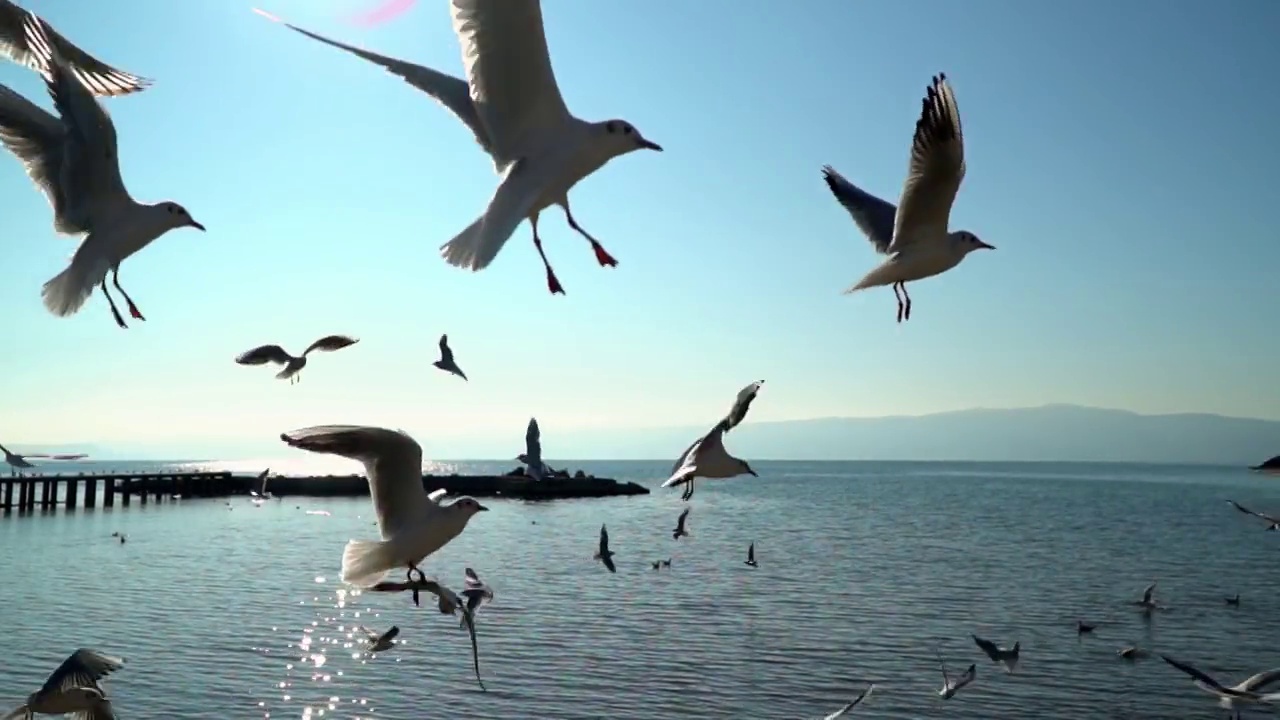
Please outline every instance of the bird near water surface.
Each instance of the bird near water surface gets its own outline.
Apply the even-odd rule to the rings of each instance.
[[[291,385],[300,380],[299,374],[307,363],[307,357],[312,351],[332,352],[357,344],[358,339],[342,335],[330,335],[321,338],[309,345],[300,356],[292,356],[279,345],[272,344],[259,346],[243,353],[234,360],[239,365],[256,366],[270,363],[285,366],[274,378],[278,379],[288,379]]]
[[[110,701],[100,683],[108,675],[124,666],[124,659],[106,655],[87,648],[80,648],[70,655],[48,678],[41,688],[29,696],[24,704],[6,716],[4,720],[24,717],[28,720],[35,714],[52,715],[76,714],[77,720],[114,720],[115,716]]]
[[[752,383],[740,390],[730,411],[705,435],[697,440],[686,449],[672,467],[670,476],[661,486],[665,488],[685,484],[682,500],[688,501],[693,496],[693,480],[698,477],[713,479],[726,479],[745,474],[757,476],[756,472],[744,461],[729,455],[723,444],[723,436],[737,426],[744,418],[764,382],[760,380]]]

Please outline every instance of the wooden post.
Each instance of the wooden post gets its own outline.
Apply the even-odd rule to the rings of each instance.
[[[148,491],[149,487],[146,479],[139,478],[136,485],[140,490],[140,496],[141,504],[145,506],[148,501]]]
[[[116,493],[116,478],[108,476],[104,479],[103,496],[103,508],[113,507]]]
[[[25,478],[18,479],[19,485],[19,505],[18,507],[20,511],[26,511],[29,507],[32,484]]]
[[[99,481],[97,477],[90,477],[85,479],[85,497],[84,508],[90,509],[95,507]]]
[[[119,479],[120,485],[120,489],[122,496],[122,505],[127,508],[130,504],[132,492],[132,478],[123,477]]]
[[[13,502],[13,490],[14,484],[12,479],[7,479],[3,481],[3,501],[0,503],[0,507],[7,511],[12,510]]]
[[[79,480],[73,477],[66,481],[65,507],[69,510],[75,509],[78,497]]]
[[[53,504],[52,496],[55,487],[51,481],[47,478],[44,478],[40,481],[41,485],[41,509],[45,509]]]

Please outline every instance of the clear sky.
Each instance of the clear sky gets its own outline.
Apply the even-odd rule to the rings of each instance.
[[[1279,239],[1270,213],[1280,206],[1277,69],[1280,65],[1280,4],[1271,0],[1067,3],[981,0],[545,2],[548,43],[566,104],[584,119],[626,118],[667,151],[620,157],[573,190],[575,215],[621,262],[604,270],[554,207],[543,215],[542,235],[568,295],[550,297],[525,223],[490,268],[477,274],[446,266],[436,249],[480,213],[497,183],[490,163],[458,120],[398,77],[252,14],[252,0],[25,0],[69,38],[106,61],[158,81],[144,94],[106,101],[117,125],[125,184],[141,200],[176,199],[209,229],[174,231],[123,264],[121,279],[149,320],[120,331],[98,293],[71,319],[54,318],[40,305],[40,285],[65,267],[76,241],[54,235],[49,207],[8,152],[0,158],[0,300],[8,341],[1,353],[0,437],[7,444],[83,441],[138,444],[214,438],[260,445],[297,426],[338,421],[404,427],[445,458],[450,437],[494,437],[496,447],[519,443],[531,414],[548,434],[585,428],[706,424],[725,411],[739,387],[761,377],[768,381],[751,414],[758,421],[837,415],[867,416],[1068,402],[1154,412],[1194,410],[1280,419]],[[913,318],[899,327],[891,289],[839,294],[879,260],[822,182],[819,168],[829,162],[860,186],[897,201],[922,92],[939,70],[951,78],[963,117],[968,171],[951,219],[1000,249],[971,255],[956,271],[912,285]],[[368,4],[345,0],[256,0],[267,10],[320,33],[458,75],[462,61],[443,1],[423,0],[391,23],[363,29],[343,20]],[[231,362],[245,348],[275,341],[296,352],[328,332],[357,335],[358,346],[314,359],[296,387]],[[4,63],[0,81],[50,107],[36,74]],[[447,332],[470,383],[432,369],[440,333]]]

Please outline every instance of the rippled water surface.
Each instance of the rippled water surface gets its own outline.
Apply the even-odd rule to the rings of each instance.
[[[412,604],[408,596],[346,593],[336,579],[346,539],[378,537],[368,499],[287,498],[258,507],[241,498],[0,518],[0,599],[6,626],[0,637],[0,714],[17,705],[77,645],[125,656],[129,663],[107,683],[121,718],[527,718],[641,720],[660,718],[820,718],[875,681],[876,693],[850,718],[1219,718],[1214,700],[1158,659],[1128,665],[1115,652],[1132,643],[1184,659],[1232,683],[1280,663],[1280,601],[1275,590],[1280,534],[1229,508],[1226,497],[1263,511],[1280,511],[1280,480],[1229,469],[1105,465],[846,463],[754,463],[762,478],[700,483],[689,519],[690,537],[672,541],[680,493],[661,491],[643,497],[537,503],[491,500],[463,535],[425,563],[425,569],[458,588],[464,566],[474,567],[497,593],[478,615],[481,672],[489,692],[480,692],[471,671],[469,641],[455,619]],[[938,699],[937,646],[956,672],[977,661],[978,681],[949,702]],[[1023,646],[1022,666],[1009,676],[981,656],[969,633]],[[656,485],[668,463],[586,463],[589,472]],[[358,625],[382,630],[399,624],[403,645],[371,659],[360,651]],[[1167,611],[1146,621],[1127,604],[1154,578]],[[600,523],[608,524],[619,564],[614,576],[591,560]],[[1076,638],[1076,618],[1102,623],[1092,637]],[[744,567],[745,548],[757,543],[758,570]],[[649,562],[669,557],[671,569],[653,572]],[[1227,608],[1222,597],[1238,592],[1243,603]],[[123,546],[109,536],[114,530],[128,534]]]

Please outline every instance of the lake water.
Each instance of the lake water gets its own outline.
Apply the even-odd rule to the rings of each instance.
[[[106,683],[121,718],[517,718],[647,720],[666,718],[822,718],[873,681],[878,689],[850,718],[1220,718],[1214,699],[1157,658],[1129,665],[1115,653],[1133,643],[1175,656],[1232,683],[1280,663],[1280,601],[1275,582],[1280,536],[1225,504],[1228,497],[1261,511],[1280,510],[1280,481],[1237,469],[1132,465],[759,462],[760,478],[699,482],[686,539],[670,538],[682,504],[676,490],[641,497],[538,503],[492,500],[461,537],[425,562],[424,570],[459,588],[463,567],[473,566],[497,593],[478,615],[482,675],[489,692],[480,692],[471,673],[469,640],[456,621],[398,594],[344,594],[337,578],[342,547],[348,538],[377,538],[369,500],[289,498],[256,507],[244,498],[0,517],[0,602],[7,626],[0,636],[0,714],[19,704],[74,647],[86,646],[126,657],[128,664]],[[589,472],[657,486],[670,462],[583,462]],[[371,660],[361,655],[350,632],[359,623],[380,630],[398,624],[404,644]],[[977,661],[978,681],[948,702],[938,699],[937,646],[955,672]],[[1007,645],[1022,641],[1022,665],[1008,676],[974,647],[971,632]],[[615,576],[591,560],[601,523],[607,522],[619,565]],[[1129,604],[1152,579],[1167,610],[1146,621]],[[460,464],[461,472],[503,472],[510,464]],[[1076,637],[1076,618],[1103,623],[1092,636]],[[757,571],[742,564],[751,541],[757,542]],[[655,573],[649,561],[669,557],[673,567]],[[1229,608],[1222,599],[1238,591],[1243,603]],[[123,546],[109,536],[114,530],[129,535]]]

